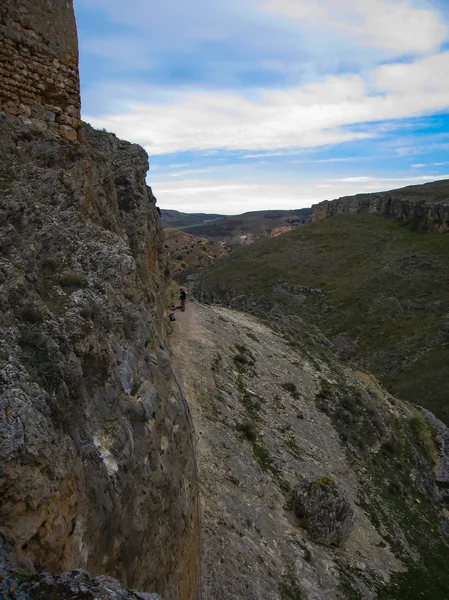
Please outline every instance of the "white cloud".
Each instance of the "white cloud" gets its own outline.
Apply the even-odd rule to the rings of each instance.
[[[185,170],[177,172],[170,173],[171,178],[172,177],[178,177],[195,174],[199,174],[206,173],[212,171],[212,169],[208,168],[204,168],[206,169],[193,169]]]
[[[449,79],[445,75],[449,70],[449,51],[407,64],[393,64],[381,66],[369,75],[366,82],[360,75],[331,76],[321,81],[292,89],[262,92],[258,97],[249,99],[230,93],[190,91],[176,93],[165,103],[129,104],[122,113],[103,118],[86,117],[96,126],[114,131],[119,135],[144,145],[150,154],[161,154],[187,150],[217,150],[221,149],[255,151],[280,150],[290,148],[310,148],[375,137],[376,131],[374,127],[357,130],[353,127],[363,123],[407,118],[449,108]]]
[[[333,30],[342,37],[354,39],[358,44],[380,48],[400,54],[430,52],[443,42],[446,34],[446,28],[439,19],[437,13],[427,8],[419,8],[416,2],[392,0],[265,0],[262,4],[263,8],[272,13],[298,21],[300,27],[309,26]]]
[[[152,187],[161,208],[178,210],[184,212],[214,212],[222,214],[239,214],[253,210],[266,210],[281,206],[284,210],[306,207],[326,199],[330,200],[343,196],[380,191],[449,178],[449,174],[437,176],[431,175],[425,176],[378,178],[369,176],[363,177],[347,177],[339,179],[317,179],[295,183],[286,183],[282,180],[265,183],[220,183],[204,180],[173,182],[162,182]]]

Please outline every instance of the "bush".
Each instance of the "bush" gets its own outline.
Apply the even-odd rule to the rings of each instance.
[[[348,411],[353,414],[357,414],[359,411],[358,407],[357,402],[353,397],[346,394],[341,398],[341,406]]]
[[[237,430],[241,432],[249,441],[253,442],[255,441],[257,436],[255,428],[253,423],[252,423],[248,421],[237,425]]]
[[[61,286],[69,288],[73,287],[80,288],[87,287],[88,283],[85,275],[72,271],[64,271],[59,277],[58,281]]]
[[[398,454],[399,450],[399,445],[397,441],[393,439],[388,439],[383,442],[381,446],[381,452],[386,456],[394,456]]]
[[[301,398],[297,390],[295,383],[291,382],[285,382],[281,384],[281,387],[290,394],[293,398],[297,399]]]
[[[45,271],[49,273],[55,273],[57,269],[58,265],[57,261],[53,258],[47,257],[41,261],[41,268]]]
[[[239,353],[235,355],[233,361],[241,365],[245,365],[249,364],[250,360],[248,356],[244,354],[240,353]]]
[[[39,323],[44,321],[44,317],[42,312],[40,308],[34,305],[25,305],[20,312],[20,317],[22,321],[29,323]]]

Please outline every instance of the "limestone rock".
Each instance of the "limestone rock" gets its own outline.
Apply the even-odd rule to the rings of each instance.
[[[368,194],[360,194],[341,198],[331,201],[327,200],[312,206],[313,220],[331,217],[338,214],[351,214],[368,213],[395,219],[420,231],[432,231],[442,233],[449,232],[449,195],[447,189],[447,182],[442,181],[420,186],[412,186],[398,190],[387,192]]]
[[[327,546],[332,545],[342,546],[347,540],[355,525],[355,514],[350,502],[343,490],[330,478],[324,477],[314,481],[304,479],[297,484],[293,490],[291,500],[291,505],[297,518],[303,522],[311,538],[316,542]]]
[[[0,414],[0,498],[0,523],[15,552],[50,573],[82,568],[94,574],[115,577],[125,584],[144,591],[164,590],[164,600],[187,599],[195,585],[197,555],[191,551],[196,539],[196,497],[192,445],[186,418],[172,379],[169,354],[160,352],[159,363],[156,335],[166,343],[165,320],[165,294],[168,272],[161,225],[151,190],[146,186],[147,156],[142,148],[84,125],[84,144],[73,144],[21,121],[21,117],[6,116],[0,123],[0,152],[2,159],[0,194]]]
[[[440,488],[449,489],[449,428],[443,423],[432,413],[422,407],[421,411],[432,425],[434,427],[438,441],[440,450],[440,455],[436,473],[436,483]]]
[[[87,572],[81,569],[64,573],[59,576],[23,570],[20,559],[10,555],[7,548],[0,542],[0,597],[4,600],[46,600],[50,598],[56,598],[63,600],[76,598],[80,600],[95,598],[106,600],[161,600],[160,595],[140,592],[126,588],[115,579],[103,576],[93,577]]]

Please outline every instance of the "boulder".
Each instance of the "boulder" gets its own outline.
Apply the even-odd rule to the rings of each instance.
[[[291,506],[296,516],[304,525],[313,541],[328,546],[333,545],[340,546],[344,544],[353,530],[355,523],[355,513],[346,494],[331,478],[324,477],[314,481],[303,479],[293,488],[291,499]]]

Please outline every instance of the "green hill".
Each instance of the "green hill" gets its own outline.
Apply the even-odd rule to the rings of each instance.
[[[391,392],[398,396],[428,408],[449,425],[449,235],[416,233],[392,221],[369,215],[356,215],[320,220],[280,236],[235,251],[227,258],[217,262],[211,269],[202,272],[199,294],[205,299],[219,300],[235,306],[253,307],[271,318],[280,310],[287,314],[294,314],[319,327],[341,355],[376,374]]]

